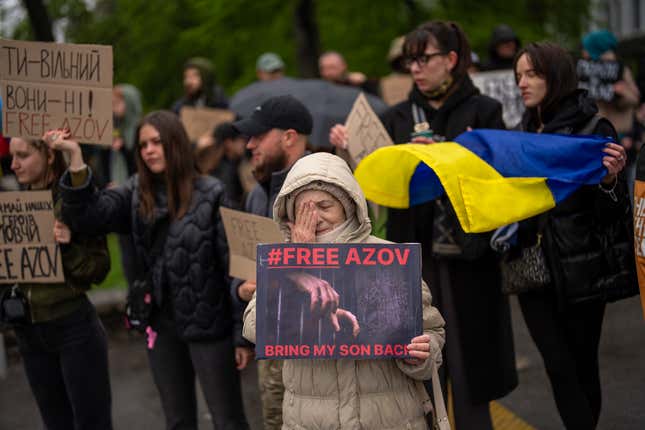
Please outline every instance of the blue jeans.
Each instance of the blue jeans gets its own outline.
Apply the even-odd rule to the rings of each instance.
[[[35,397],[47,430],[112,430],[111,405],[111,396],[108,365],[107,344],[107,336],[92,304],[86,300],[81,307],[71,314],[56,320],[40,323],[15,327],[18,343],[31,389]]]

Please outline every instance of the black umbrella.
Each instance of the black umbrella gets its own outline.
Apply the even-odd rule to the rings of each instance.
[[[359,89],[353,87],[338,85],[320,79],[298,79],[286,77],[275,80],[256,82],[238,91],[231,100],[230,109],[241,117],[248,117],[255,108],[271,97],[283,95],[291,95],[300,101],[309,109],[314,121],[313,130],[309,140],[314,147],[330,147],[329,138],[329,131],[332,126],[338,123],[344,123],[360,91]],[[381,99],[369,94],[365,94],[372,109],[379,115],[389,107]]]

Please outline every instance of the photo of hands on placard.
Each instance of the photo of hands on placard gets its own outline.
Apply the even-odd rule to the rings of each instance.
[[[265,324],[257,331],[263,331],[265,344],[288,345],[395,344],[408,341],[415,328],[416,315],[412,315],[414,297],[419,285],[411,286],[405,275],[406,268],[358,267],[341,270],[329,269],[272,270],[267,273],[266,310]]]

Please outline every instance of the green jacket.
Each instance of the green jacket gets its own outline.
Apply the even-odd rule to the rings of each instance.
[[[110,269],[110,259],[105,236],[89,236],[72,233],[71,243],[60,245],[65,281],[66,282],[46,284],[25,283],[19,285],[20,290],[27,298],[30,308],[31,323],[38,323],[52,320],[62,317],[71,313],[81,305],[85,299],[85,292],[94,284],[100,283],[107,275]],[[55,218],[59,220],[62,202],[57,187],[52,188]],[[3,284],[0,288],[0,298],[12,286]]]

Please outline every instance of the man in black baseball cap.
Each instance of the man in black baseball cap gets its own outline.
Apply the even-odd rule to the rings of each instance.
[[[257,136],[275,128],[284,130],[293,129],[300,134],[307,135],[311,133],[313,122],[312,116],[306,107],[299,101],[293,97],[288,95],[271,97],[259,106],[255,108],[251,116],[247,118],[234,123],[234,127],[241,133],[249,137]]]
[[[269,99],[255,109],[250,117],[233,123],[233,127],[240,133],[249,137],[246,147],[253,152],[251,162],[258,185],[248,194],[245,205],[245,212],[272,218],[273,214],[273,204],[292,165],[300,158],[308,154],[306,150],[307,136],[311,133],[313,122],[311,114],[303,104],[291,96],[279,96]],[[284,388],[282,382],[282,362],[278,360],[260,360],[258,364],[259,381],[261,388],[264,428],[268,430],[279,430],[282,425],[282,404]],[[238,308],[251,300],[256,287],[255,281],[236,279],[231,284],[231,293]]]
[[[247,149],[252,150],[252,158],[251,162],[254,168],[254,175],[260,184],[269,182],[273,173],[287,169],[304,154],[307,138],[311,132],[313,124],[312,116],[304,105],[292,96],[287,95],[270,98],[254,110],[251,116],[234,123],[233,127],[242,134],[248,137]]]

